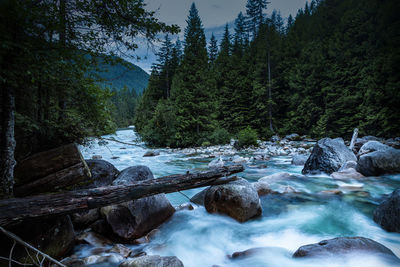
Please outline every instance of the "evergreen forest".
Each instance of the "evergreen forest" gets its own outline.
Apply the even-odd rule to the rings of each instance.
[[[245,14],[240,13],[235,21],[234,31],[230,32],[227,24],[222,40],[218,41],[213,35],[207,43],[200,15],[194,3],[189,12],[182,42],[170,35],[165,36],[162,47],[158,53],[158,61],[153,67],[148,87],[140,98],[136,109],[134,125],[146,143],[155,146],[183,147],[225,143],[242,131],[255,132],[260,139],[266,139],[275,134],[297,133],[314,137],[349,137],[356,126],[362,135],[372,135],[384,137],[400,136],[400,64],[400,18],[398,14],[400,2],[389,0],[324,0],[307,2],[304,8],[299,10],[296,16],[284,20],[278,11],[269,12],[267,0],[248,0]]]

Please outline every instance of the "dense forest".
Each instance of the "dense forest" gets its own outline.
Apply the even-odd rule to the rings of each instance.
[[[82,142],[87,136],[96,136],[114,131],[117,125],[112,116],[118,112],[112,102],[116,103],[127,94],[132,94],[133,88],[121,91],[116,95],[109,90],[105,90],[100,84],[102,80],[96,72],[100,71],[101,64],[119,64],[124,63],[117,56],[130,53],[135,57],[134,53],[138,39],[154,42],[160,33],[178,33],[179,29],[176,25],[167,25],[156,18],[153,11],[147,11],[142,0],[92,1],[74,1],[60,0],[28,1],[6,0],[0,2],[0,101],[0,158],[0,197],[9,197],[13,195],[13,170],[16,162],[34,153],[72,142]]]
[[[244,132],[257,132],[259,138],[265,139],[276,133],[285,134],[294,132],[315,137],[348,137],[356,126],[361,134],[391,137],[400,135],[400,81],[399,76],[400,48],[400,2],[391,0],[325,0],[308,2],[297,14],[295,18],[291,16],[285,21],[278,12],[274,11],[267,17],[267,0],[248,0],[245,14],[240,13],[236,19],[234,32],[230,33],[227,25],[223,39],[218,43],[214,36],[207,45],[200,16],[194,3],[190,10],[184,35],[183,48],[179,40],[175,42],[171,41],[172,37],[167,35],[158,54],[158,63],[154,64],[148,86],[138,104],[135,117],[136,128],[149,145],[178,147],[222,143]]]

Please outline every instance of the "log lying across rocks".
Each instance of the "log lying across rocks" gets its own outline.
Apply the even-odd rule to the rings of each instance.
[[[104,187],[61,193],[43,195],[19,198],[0,200],[0,226],[6,226],[15,224],[22,220],[29,219],[34,219],[77,212],[124,202],[162,193],[170,193],[204,186],[222,184],[235,180],[237,178],[227,176],[243,171],[244,167],[239,164],[234,166],[229,166],[196,173],[188,173],[181,175],[172,175],[150,180],[143,181],[127,185],[123,185]]]

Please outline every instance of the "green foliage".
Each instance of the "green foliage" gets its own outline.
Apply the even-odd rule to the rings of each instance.
[[[252,146],[256,146],[258,145],[257,142],[258,138],[257,131],[248,126],[244,129],[240,131],[239,132],[237,137],[238,139],[238,146],[241,148]]]
[[[228,144],[230,141],[231,136],[230,135],[228,131],[226,129],[217,127],[214,130],[210,136],[209,138],[209,142],[214,145],[221,144]]]
[[[0,2],[0,89],[8,88],[16,94],[16,127],[15,132],[17,144],[16,158],[18,160],[31,154],[70,142],[83,142],[86,136],[95,136],[114,131],[116,127],[113,117],[114,108],[111,99],[113,94],[99,86],[100,81],[95,73],[99,70],[95,64],[107,65],[122,62],[116,56],[119,51],[131,51],[137,48],[137,43],[132,41],[141,36],[153,42],[159,33],[164,32],[178,33],[178,26],[169,26],[158,21],[154,16],[154,12],[145,10],[143,0],[93,1],[86,0],[82,1],[38,1],[30,0],[24,1],[6,0]],[[131,97],[128,104],[117,107],[117,113],[127,112],[132,115],[134,104]],[[115,104],[129,91],[122,90],[121,94],[114,99]],[[112,69],[110,74],[116,74]],[[101,55],[102,63],[98,60]]]

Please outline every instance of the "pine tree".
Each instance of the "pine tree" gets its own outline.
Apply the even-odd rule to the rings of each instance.
[[[217,40],[214,35],[213,33],[210,40],[209,49],[208,47],[209,53],[209,59],[211,64],[213,64],[215,61],[217,57],[218,53],[218,49]]]
[[[208,59],[205,36],[203,26],[194,2],[190,9],[185,32],[185,42],[184,53],[180,67],[174,79],[171,92],[172,100],[176,108],[177,129],[176,136],[177,144],[181,146],[195,145],[199,145],[206,140],[207,136],[212,130],[215,116],[216,106],[214,94],[215,86],[209,71],[208,64]]]
[[[271,3],[266,0],[248,0],[246,5],[247,25],[247,29],[254,39],[260,26],[264,21],[265,16],[264,11],[269,3]]]

